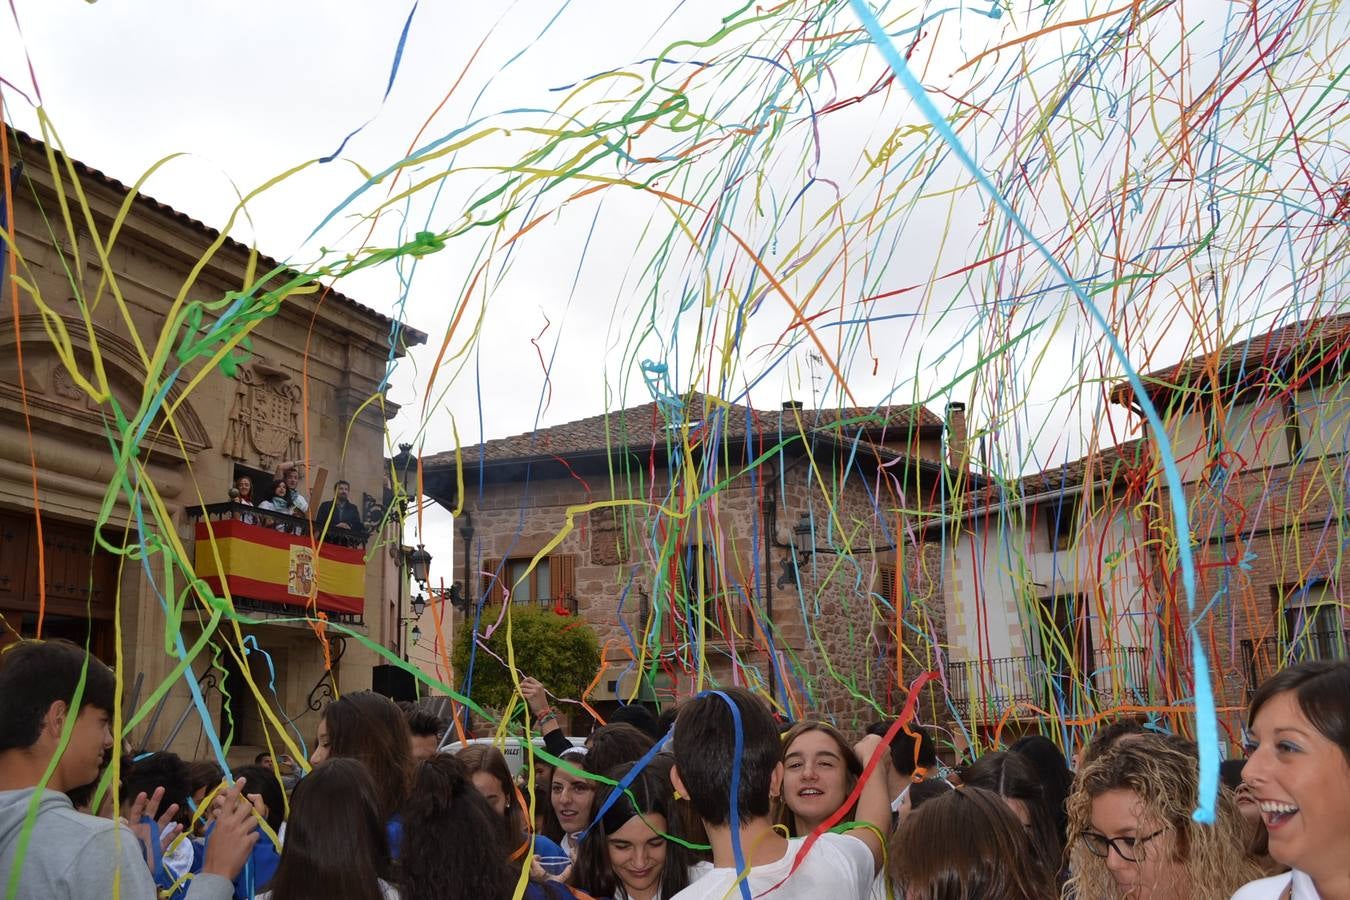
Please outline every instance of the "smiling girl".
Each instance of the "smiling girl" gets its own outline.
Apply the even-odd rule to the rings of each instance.
[[[1150,735],[1117,744],[1080,772],[1068,802],[1071,877],[1063,895],[1096,900],[1224,900],[1259,871],[1245,855],[1246,829],[1230,792],[1220,792],[1215,825],[1202,825],[1191,819],[1198,800],[1198,761],[1191,746],[1174,738]]]
[[[1270,856],[1294,871],[1251,883],[1235,894],[1233,900],[1275,900],[1343,900],[1350,897],[1350,661],[1311,661],[1289,667],[1265,682],[1251,701],[1248,722],[1248,760],[1241,774],[1258,804],[1267,830]]]
[[[579,748],[563,753],[560,758],[564,764],[556,767],[552,775],[550,799],[553,811],[561,830],[557,842],[570,858],[576,859],[578,837],[590,822],[596,783],[583,775],[587,751]]]
[[[660,900],[672,897],[689,884],[692,872],[688,855],[682,846],[665,838],[670,825],[672,788],[656,772],[645,768],[595,823],[581,842],[573,877],[574,885],[594,897],[618,900]],[[620,783],[631,771],[631,764],[607,771],[606,778]],[[616,788],[607,787],[595,797],[595,810],[603,809]]]
[[[795,724],[783,736],[783,766],[782,793],[776,805],[774,821],[787,828],[790,837],[801,837],[809,834],[838,810],[855,787],[862,772],[862,766],[849,744],[837,730],[825,723],[808,721]],[[852,819],[850,810],[841,821]]]

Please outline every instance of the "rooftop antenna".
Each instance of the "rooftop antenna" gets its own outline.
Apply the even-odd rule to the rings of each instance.
[[[817,351],[809,351],[808,356],[808,365],[812,386],[813,408],[817,410],[821,408],[821,384],[823,377],[818,371],[818,367],[822,367],[824,363],[823,357]]]

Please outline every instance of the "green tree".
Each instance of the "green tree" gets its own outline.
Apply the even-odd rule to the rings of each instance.
[[[553,611],[522,606],[511,609],[511,639],[516,667],[522,678],[528,675],[536,678],[554,695],[565,698],[578,698],[595,676],[600,664],[599,644],[595,633],[578,618],[559,615]],[[489,653],[480,648],[475,656],[470,696],[478,705],[503,710],[514,692],[514,685],[507,667],[495,657],[507,660],[507,626],[504,620],[486,642]],[[468,673],[471,630],[466,628],[457,636],[453,654],[455,672]],[[497,621],[493,611],[485,610],[481,622],[487,624]]]

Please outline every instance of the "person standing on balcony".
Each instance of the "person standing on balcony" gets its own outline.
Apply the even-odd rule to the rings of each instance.
[[[300,469],[301,462],[297,460],[289,460],[279,464],[277,470],[277,479],[285,484],[287,489],[287,501],[294,509],[296,515],[307,515],[309,511],[308,501],[300,489],[301,474]]]
[[[247,475],[240,475],[235,481],[235,494],[230,497],[233,502],[251,506],[254,505],[252,494],[252,479]]]
[[[335,500],[324,501],[320,506],[314,524],[326,541],[338,538],[336,542],[345,543],[358,542],[364,539],[365,531],[359,508],[349,500],[350,484],[345,480],[338,480],[335,486]]]
[[[289,516],[298,515],[298,510],[290,501],[289,496],[290,492],[284,480],[278,480],[273,484],[271,496],[257,505],[258,509]],[[301,527],[278,521],[274,527],[279,531],[298,534],[302,533]]]

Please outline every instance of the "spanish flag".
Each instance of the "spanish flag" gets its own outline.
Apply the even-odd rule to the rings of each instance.
[[[313,544],[311,537],[289,534],[268,526],[246,523],[235,518],[210,522],[200,521],[196,524],[195,571],[215,592],[222,594],[227,583],[231,595],[265,602],[295,606],[298,613],[308,606],[313,593],[319,611],[361,615],[364,610],[365,567],[364,550],[327,543]]]

